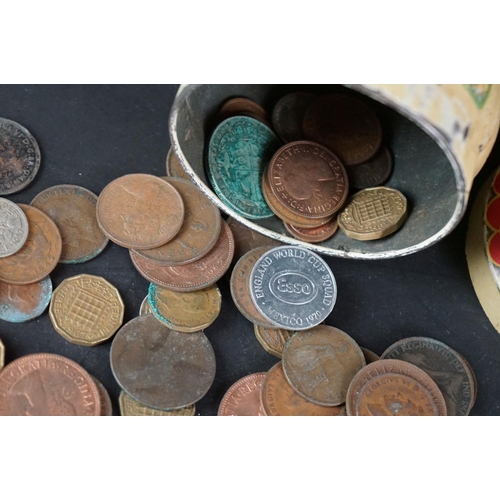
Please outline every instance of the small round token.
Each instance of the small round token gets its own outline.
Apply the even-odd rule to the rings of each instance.
[[[54,221],[60,232],[62,240],[62,250],[60,262],[67,264],[76,264],[86,262],[99,255],[104,249],[109,241],[99,227],[96,215],[97,195],[86,189],[78,186],[68,185],[59,185],[47,189],[38,194],[32,201],[30,205],[39,209],[50,217]]]
[[[180,194],[170,183],[163,179],[147,174],[129,174],[114,180],[106,186],[99,197],[97,205],[97,220],[102,231],[114,242],[119,245],[130,249],[143,250],[152,249],[163,245],[175,237],[181,228],[184,218],[184,205]]]
[[[5,361],[5,348],[3,343],[0,338],[0,371],[3,369]]]
[[[268,251],[257,261],[252,270],[250,280],[250,287],[251,297],[257,309],[265,319],[275,326],[296,331],[309,329],[321,323],[332,311],[336,301],[337,293],[337,287],[334,275],[324,260],[311,251],[291,246],[282,246]]]
[[[21,323],[29,321],[40,316],[46,309],[51,301],[52,293],[52,282],[49,276],[40,281],[29,285],[15,285],[4,283],[0,281],[0,319],[12,323]]]
[[[163,416],[167,417],[172,416],[194,416],[196,411],[195,405],[190,405],[184,408],[169,411],[159,410],[145,406],[132,398],[123,391],[120,393],[119,400],[120,412],[122,416]]]
[[[258,341],[267,353],[275,356],[281,359],[284,347],[293,334],[293,333],[287,330],[275,328],[265,328],[257,324],[254,324],[254,332]]]
[[[75,344],[85,346],[94,346],[102,343],[110,339],[122,325],[124,314],[124,305],[118,290],[105,279],[97,276],[82,274],[64,280],[56,289],[53,294],[49,310],[49,315],[55,330],[68,341]]]
[[[92,376],[92,378],[98,390],[101,404],[101,416],[112,416],[113,412],[113,408],[112,403],[110,396],[108,392],[102,383],[96,378]]]
[[[6,199],[0,198],[0,258],[4,258],[14,254],[22,248],[26,241],[29,233],[27,217],[21,208],[14,203]]]
[[[317,97],[312,94],[304,92],[295,92],[282,97],[275,106],[273,110],[272,117],[273,128],[283,141],[286,143],[303,140],[304,138],[304,133],[302,128],[302,124],[305,113],[308,108]]]
[[[271,129],[254,119],[246,117],[234,117],[226,120],[219,125],[212,136],[208,153],[208,174],[214,191],[225,204],[240,215],[249,219],[259,219],[271,217],[273,213],[269,208],[262,194],[261,177],[271,158],[281,145],[279,140]]]
[[[332,237],[336,232],[338,228],[338,223],[336,219],[332,219],[331,221],[316,228],[303,228],[294,226],[285,222],[285,227],[292,236],[302,241],[313,243],[317,243],[325,241]]]
[[[0,196],[12,194],[22,190],[32,182],[36,175],[40,166],[41,158],[40,150],[37,142],[28,130],[17,123],[0,117]]]
[[[184,169],[180,161],[173,148],[171,147],[168,153],[166,163],[166,172],[169,177],[181,178],[187,181],[192,182],[189,176]]]
[[[487,248],[489,260],[496,266],[500,266],[500,233],[496,232],[489,239]]]
[[[338,216],[338,223],[341,230],[349,237],[358,240],[364,241],[381,239],[394,233],[403,225],[406,220],[408,213],[407,201],[402,193],[394,189],[383,187],[364,189],[352,196]]]
[[[357,165],[353,165],[346,169],[349,181],[349,187],[356,189],[363,189],[381,186],[387,182],[392,173],[392,158],[389,150],[385,147],[381,147],[378,153],[370,160],[368,162]]]
[[[181,293],[165,289],[151,283],[149,289],[148,301],[153,311],[155,317],[170,328],[177,331],[187,333],[192,333],[199,332],[207,328],[216,320],[220,313],[222,301],[221,293],[216,285],[200,290],[187,293]]]
[[[485,219],[486,224],[494,231],[500,231],[500,195],[491,201],[486,208]]]
[[[170,410],[184,408],[197,402],[208,392],[215,378],[216,364],[215,355],[211,345],[204,333],[188,334],[173,331],[150,315],[137,317],[122,327],[113,340],[110,357],[112,371],[118,383],[125,392],[135,400],[151,408],[163,410]]]
[[[218,416],[265,416],[262,406],[260,397],[262,384],[268,373],[263,373],[257,373],[246,376],[235,383],[230,387],[224,396],[220,404],[218,412]]]
[[[38,209],[27,205],[19,204],[27,218],[29,227],[28,237],[22,248],[15,254],[0,260],[0,280],[10,284],[27,285],[41,281],[53,271],[59,261],[62,249],[62,240],[56,225],[48,216]]]
[[[267,126],[269,126],[270,121],[267,113],[264,108],[251,99],[240,97],[236,97],[225,102],[220,109],[217,115],[217,121],[219,123],[231,117],[240,116],[246,116],[257,120],[263,123]]]

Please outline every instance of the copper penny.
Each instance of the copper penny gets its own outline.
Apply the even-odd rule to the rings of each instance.
[[[120,393],[119,400],[120,412],[122,416],[182,416],[194,416],[196,411],[195,405],[190,405],[184,408],[169,411],[159,410],[145,406],[132,398],[123,391]]]
[[[68,185],[59,185],[44,190],[32,200],[31,205],[39,209],[50,217],[54,221],[60,232],[62,240],[62,250],[60,262],[67,264],[76,264],[88,261],[100,254],[106,246],[109,240],[99,228],[96,215],[97,196],[89,190],[78,186]]]
[[[204,333],[186,334],[171,330],[150,315],[137,317],[122,327],[113,340],[110,357],[112,371],[118,383],[125,392],[135,400],[148,407],[163,410],[179,409],[194,404],[208,392],[215,378],[216,364],[215,355],[211,345]]]
[[[218,208],[204,196],[202,192],[191,182],[177,178],[170,178],[169,182],[177,189],[184,203],[185,213],[185,218],[180,230],[173,240],[155,249],[135,252],[140,256],[152,262],[165,266],[173,266],[184,265],[199,260],[209,252],[216,244],[220,234],[222,220]]]
[[[192,182],[191,179],[184,169],[177,155],[171,146],[168,153],[166,163],[166,172],[169,177],[181,178],[190,182]]]
[[[308,108],[317,97],[312,94],[304,92],[295,92],[282,97],[275,106],[272,115],[272,121],[274,129],[281,139],[286,143],[302,140],[305,138],[303,133],[302,124],[305,113]]]
[[[260,393],[263,382],[268,373],[256,373],[247,376],[241,379],[231,386],[224,396],[219,407],[218,416],[265,416],[261,403]]]
[[[346,406],[348,415],[379,416],[446,416],[446,404],[444,398],[437,385],[423,370],[405,361],[384,359],[370,364],[360,371],[353,379],[349,387]]]
[[[274,328],[272,324],[265,320],[265,319],[256,308],[250,296],[250,273],[258,259],[266,252],[274,247],[261,247],[250,251],[238,261],[233,270],[230,281],[230,291],[235,305],[244,317],[253,323],[268,328]]]
[[[354,97],[341,94],[330,94],[322,97],[313,102],[304,115],[303,128],[306,138],[323,145],[337,155],[345,166],[356,165],[367,161],[375,155],[379,149],[382,142],[382,127],[374,111],[362,101]]]
[[[203,289],[212,285],[220,279],[226,272],[229,268],[233,258],[234,248],[234,243],[231,231],[226,223],[222,220],[222,227],[219,238],[216,244],[209,253],[197,261],[181,266],[163,266],[150,262],[134,252],[130,253],[133,264],[141,275],[149,281],[161,287],[178,292],[190,292]]]
[[[110,396],[108,392],[102,383],[96,378],[92,376],[92,378],[98,390],[101,404],[101,416],[112,416],[113,412],[112,402]]]
[[[320,325],[310,330],[296,333],[287,343],[283,351],[283,368],[288,381],[295,391],[309,401],[322,406],[336,406],[345,403],[348,388],[355,374],[366,365],[362,351],[355,341],[343,331],[330,326]]]
[[[325,224],[316,228],[303,228],[294,226],[285,222],[285,227],[290,234],[297,239],[305,242],[316,243],[325,241],[332,237],[336,232],[338,228],[338,223],[336,219],[333,219]]]
[[[23,416],[101,416],[101,404],[98,390],[91,376],[78,364],[62,356],[51,354],[33,354],[18,359],[6,366],[0,373],[0,415]]]
[[[266,112],[264,108],[255,102],[247,98],[240,97],[230,99],[223,104],[218,113],[217,118],[217,122],[221,122],[233,116],[248,116],[258,120],[270,127],[270,121],[268,113]]]
[[[380,149],[372,159],[365,163],[348,167],[346,170],[348,175],[349,183],[350,187],[354,189],[363,189],[381,186],[387,182],[392,173],[392,158],[389,150],[385,147],[381,147]]]
[[[58,229],[54,222],[39,209],[27,205],[19,204],[27,218],[29,226],[28,238],[20,251],[13,255],[0,260],[0,281],[13,284],[24,285],[31,284],[42,280],[52,272],[59,261],[62,249],[62,240]]]
[[[129,174],[113,181],[105,187],[98,199],[97,208],[97,220],[102,231],[114,242],[123,247],[141,250],[152,249],[163,245],[175,237],[181,228],[184,218],[184,204],[180,194],[170,183],[163,179],[147,174]]]
[[[265,328],[254,323],[254,332],[257,339],[266,352],[281,359],[284,347],[293,334],[293,332],[275,327]]]
[[[272,159],[268,168],[267,174],[269,185],[278,202],[294,214],[314,219],[323,219],[336,213],[342,206],[347,198],[349,188],[347,174],[340,160],[332,153],[321,145],[306,141],[298,141],[284,146],[277,151]]]
[[[363,347],[361,347],[361,349],[365,358],[366,363],[367,365],[374,362],[379,360],[380,358],[377,354],[370,350]]]
[[[333,407],[328,407],[322,406],[312,403],[295,392],[286,379],[281,361],[269,370],[262,387],[261,396],[262,405],[267,416],[342,416],[346,413],[344,405]]]

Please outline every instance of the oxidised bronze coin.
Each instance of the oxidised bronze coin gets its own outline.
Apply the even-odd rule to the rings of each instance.
[[[119,400],[120,412],[122,416],[194,416],[195,414],[196,408],[194,404],[184,408],[168,411],[152,409],[136,401],[124,392],[122,391],[120,394]]]
[[[284,347],[293,334],[293,333],[287,330],[272,327],[268,329],[254,323],[254,332],[257,339],[266,352],[281,359]]]
[[[287,95],[280,99],[273,109],[272,118],[273,127],[276,132],[285,143],[303,140],[305,138],[302,126],[304,116],[307,109],[317,97],[312,94],[303,92],[296,92]]]
[[[286,379],[281,362],[280,362],[270,369],[266,377],[262,386],[261,399],[266,416],[340,416],[345,415],[345,409],[344,405],[333,407],[328,407],[322,406],[312,403],[295,392]]]
[[[146,174],[129,174],[115,180],[106,186],[99,197],[97,205],[97,218],[100,228],[111,240],[119,245],[130,249],[143,250],[155,248],[163,245],[175,237],[181,228],[184,218],[184,205],[180,194],[170,183],[161,178]]]
[[[38,171],[41,160],[40,150],[36,141],[29,131],[16,122],[2,118],[0,118],[0,196],[12,194],[21,190],[28,186],[34,179]]]
[[[0,416],[101,416],[101,404],[98,390],[91,376],[78,364],[64,357],[52,354],[35,354],[20,358],[6,366],[0,373]]]
[[[223,104],[217,115],[217,122],[219,123],[233,116],[247,116],[258,120],[270,127],[270,120],[268,115],[264,108],[255,102],[247,98],[238,97],[230,99]]]
[[[53,271],[59,261],[62,249],[61,237],[56,225],[50,218],[37,208],[20,204],[20,206],[27,218],[29,226],[28,237],[23,247],[15,254],[0,260],[0,281],[11,284],[26,285],[41,281]]]
[[[168,153],[166,163],[166,172],[169,177],[181,178],[190,182],[193,182],[189,176],[185,171],[180,161],[173,148],[171,147]]]
[[[381,186],[387,182],[391,175],[392,171],[392,159],[389,150],[385,147],[381,147],[378,153],[370,160],[368,162],[357,165],[353,165],[346,169],[348,176],[350,187],[356,189],[363,189]]]
[[[443,395],[446,402],[447,416],[467,416],[472,408],[474,397],[473,389],[474,381],[471,371],[460,355],[447,345],[434,339],[421,337],[412,337],[397,342],[388,348],[382,355],[382,359],[396,359],[408,362],[422,369],[435,381]]]
[[[108,392],[102,383],[96,378],[92,376],[92,378],[98,390],[99,395],[101,404],[101,416],[112,416],[113,410],[111,399]]]
[[[361,349],[365,358],[366,363],[367,365],[374,362],[379,360],[380,358],[377,354],[370,350],[365,348],[361,347]]]
[[[317,243],[325,241],[333,236],[336,232],[338,228],[338,223],[336,219],[333,219],[325,224],[316,228],[303,228],[294,226],[285,222],[284,225],[288,232],[294,237],[302,241],[313,243]]]
[[[62,250],[60,262],[67,264],[76,264],[88,261],[100,254],[108,244],[108,239],[98,226],[96,214],[97,196],[89,190],[78,186],[68,185],[59,185],[44,190],[32,200],[31,205],[39,209],[50,217],[54,221],[60,232],[62,240]]]
[[[139,402],[151,408],[166,410],[178,409],[194,404],[208,392],[215,378],[216,364],[215,355],[211,344],[203,333],[187,334],[173,331],[158,321],[151,315],[137,317],[122,327],[113,340],[110,356],[112,371],[118,383],[125,392]]]
[[[308,331],[296,333],[287,343],[283,351],[283,368],[288,381],[295,391],[309,401],[322,406],[336,406],[345,403],[348,387],[356,373],[364,367],[366,363],[361,349],[351,337],[339,329],[324,325],[320,325]]]
[[[6,199],[0,198],[0,258],[5,258],[18,252],[24,245],[28,236],[29,231],[27,218],[22,209],[14,203]]]
[[[257,373],[249,375],[241,379],[231,386],[224,396],[219,407],[218,416],[265,416],[262,406],[260,397],[262,384],[268,373]]]
[[[342,94],[330,94],[322,97],[313,102],[306,112],[304,117],[303,128],[306,138],[317,143],[321,144],[337,155],[345,166],[355,165],[366,162],[376,154],[380,147],[382,140],[382,128],[377,116],[368,105],[356,98]]]

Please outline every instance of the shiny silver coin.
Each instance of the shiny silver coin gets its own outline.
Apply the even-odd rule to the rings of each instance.
[[[252,300],[260,313],[272,324],[278,327],[295,331],[306,330],[318,325],[331,313],[335,304],[337,295],[337,288],[335,278],[330,268],[324,260],[311,251],[291,246],[281,246],[268,251],[257,261],[251,273],[250,280],[250,291]]]
[[[0,259],[14,254],[20,250],[25,243],[28,236],[28,220],[22,209],[18,205],[6,199],[0,198]]]

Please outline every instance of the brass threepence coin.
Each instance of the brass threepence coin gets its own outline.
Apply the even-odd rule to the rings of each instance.
[[[25,243],[29,233],[28,226],[28,220],[22,209],[14,203],[6,199],[0,198],[0,258],[4,258],[14,254],[20,250]]]
[[[162,288],[152,283],[149,288],[148,300],[155,317],[167,326],[172,329],[180,332],[189,333],[199,332],[207,328],[216,320],[220,313],[222,301],[221,294],[216,284],[202,290],[185,293],[180,293]]]
[[[472,408],[474,397],[473,389],[474,381],[472,372],[459,354],[447,345],[434,339],[422,337],[412,337],[397,342],[388,348],[382,355],[382,359],[396,359],[408,362],[420,368],[425,372],[435,381],[443,395],[446,402],[447,416],[467,416]]]
[[[98,199],[97,208],[97,220],[102,231],[113,241],[119,245],[130,249],[143,250],[155,248],[163,245],[175,237],[181,228],[184,218],[184,205],[180,194],[170,183],[161,178],[146,174],[129,174],[113,181],[105,187]]]
[[[216,364],[215,355],[211,345],[204,333],[188,334],[173,331],[158,321],[151,315],[137,317],[122,327],[113,340],[110,356],[112,371],[118,383],[127,394],[137,401],[151,408],[166,410],[180,409],[196,403],[208,392],[215,378]]]
[[[350,187],[356,189],[363,189],[381,186],[387,182],[391,175],[392,171],[392,158],[389,150],[385,147],[381,147],[378,153],[370,160],[368,162],[357,165],[353,165],[346,169],[348,175]]]
[[[0,373],[0,416],[101,416],[101,404],[98,390],[91,376],[78,364],[62,356],[51,354],[36,354],[19,358],[5,367]]]
[[[304,92],[296,92],[287,95],[280,99],[273,109],[272,118],[273,128],[285,143],[303,140],[305,138],[302,126],[304,116],[307,109],[317,97],[312,94]]]
[[[249,375],[241,379],[231,386],[224,396],[219,407],[218,416],[265,416],[262,406],[260,397],[262,384],[268,373],[257,373]]]
[[[306,332],[300,332],[294,335],[287,343],[283,351],[283,368],[288,381],[295,391],[309,401],[322,406],[337,406],[345,403],[348,387],[356,373],[366,365],[365,358],[358,344],[346,333],[336,328],[324,325],[320,325]]]
[[[62,247],[61,237],[56,225],[48,216],[38,209],[27,205],[19,205],[27,217],[29,228],[28,238],[22,248],[15,254],[0,260],[0,280],[10,284],[27,285],[40,281],[50,274],[56,266],[60,258]]]
[[[60,232],[62,240],[62,250],[60,262],[67,264],[76,264],[88,261],[100,254],[104,249],[109,241],[99,227],[96,215],[97,196],[89,190],[78,186],[68,185],[59,185],[44,190],[33,199],[31,205],[39,209],[50,217],[54,221]]]
[[[171,147],[168,153],[166,163],[166,172],[169,177],[181,178],[188,181],[192,182],[190,177],[185,171],[180,161],[173,148]]]
[[[184,408],[168,411],[158,410],[146,406],[140,403],[129,396],[123,391],[120,393],[119,400],[120,412],[122,416],[166,416],[164,417],[173,416],[194,416],[196,411],[195,405],[190,405]]]
[[[234,303],[243,316],[254,324],[273,329],[273,325],[264,318],[256,308],[251,298],[250,289],[250,273],[258,259],[272,247],[262,247],[250,251],[238,261],[233,270],[230,281],[230,290]]]
[[[49,315],[55,330],[68,341],[75,344],[86,346],[92,346],[103,343],[112,337],[122,324],[124,315],[124,305],[118,290],[103,278],[91,275],[83,274],[64,280],[54,292],[49,310]]]
[[[111,399],[108,392],[102,383],[96,378],[92,376],[92,378],[98,390],[99,395],[101,404],[101,416],[112,416],[113,410]]]
[[[5,361],[5,348],[3,343],[0,338],[0,371],[3,369]]]
[[[361,349],[365,358],[366,363],[367,365],[374,362],[379,360],[380,358],[377,354],[370,350],[365,348],[361,347]]]
[[[140,308],[140,312],[138,313],[142,316],[143,315],[150,314],[154,314],[154,313],[150,305],[149,306],[148,296],[146,296],[142,302]]]
[[[22,323],[38,317],[43,313],[51,301],[52,291],[52,282],[49,276],[41,281],[28,285],[14,285],[0,282],[0,319],[12,323]]]
[[[255,102],[247,98],[238,97],[230,99],[223,104],[217,115],[217,122],[219,123],[231,117],[238,116],[245,116],[253,118],[263,123],[267,126],[270,126],[270,120],[268,115],[264,108]]]
[[[281,362],[272,367],[269,371],[264,381],[261,392],[261,400],[266,416],[341,416],[345,415],[345,405],[333,407],[320,406],[307,400],[295,392],[286,379]]]
[[[382,144],[382,127],[374,111],[362,101],[356,98],[342,94],[330,94],[317,99],[306,111],[303,123],[303,129],[307,139],[321,144],[337,155],[345,166],[351,166],[366,162],[376,154]]]
[[[12,194],[21,190],[28,186],[34,179],[38,171],[41,160],[40,150],[36,141],[29,131],[17,123],[0,117],[0,196]]]
[[[356,374],[349,387],[346,403],[347,414],[353,416],[446,416],[446,404],[444,398],[437,385],[423,370],[405,361],[385,359],[370,364]]]
[[[257,339],[266,352],[281,359],[284,347],[293,334],[294,333],[287,330],[271,327],[273,328],[265,328],[254,323],[254,332]]]
[[[338,223],[336,219],[333,219],[325,224],[316,228],[303,228],[294,226],[285,222],[284,224],[287,231],[294,237],[302,241],[313,243],[317,243],[325,241],[332,237],[336,232],[338,228]]]
[[[357,240],[374,240],[383,238],[397,231],[406,220],[408,213],[407,201],[402,193],[394,189],[382,187],[363,190],[353,195],[338,216],[339,228],[348,236]]]

